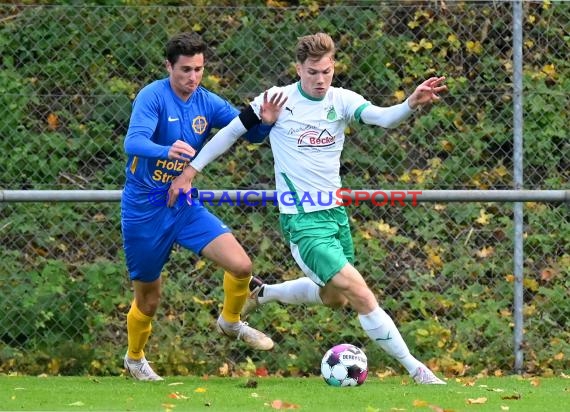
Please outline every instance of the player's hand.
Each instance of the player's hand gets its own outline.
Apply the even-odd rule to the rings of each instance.
[[[262,123],[267,125],[271,125],[275,123],[288,97],[283,96],[283,92],[277,93],[273,95],[268,100],[268,92],[267,90],[264,92],[263,103],[260,108],[260,116]]]
[[[168,158],[178,160],[185,161],[189,160],[196,155],[196,150],[191,146],[187,143],[181,140],[177,140],[170,148],[168,154]]]
[[[440,100],[440,94],[447,92],[448,88],[442,83],[445,81],[445,77],[433,77],[428,79],[418,86],[414,92],[410,96],[408,101],[411,108],[415,110],[418,106],[431,104]]]
[[[167,204],[168,207],[172,207],[178,199],[179,195],[187,196],[192,188],[192,183],[194,178],[197,173],[196,169],[189,165],[185,168],[183,172],[173,180],[168,191]]]

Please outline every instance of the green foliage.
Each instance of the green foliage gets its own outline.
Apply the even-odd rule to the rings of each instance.
[[[132,100],[142,86],[167,74],[163,69],[163,42],[177,30],[196,30],[211,45],[203,84],[239,106],[266,88],[295,81],[293,49],[296,37],[321,30],[333,35],[338,47],[335,85],[355,90],[381,106],[400,102],[418,82],[432,75],[446,75],[450,91],[441,105],[390,132],[355,124],[349,130],[341,169],[345,188],[500,189],[513,187],[511,20],[511,4],[448,3],[449,12],[430,4],[369,4],[339,5],[333,1],[248,2],[248,8],[234,2],[135,2],[125,0],[122,7],[111,1],[78,2],[21,2],[20,6],[2,4],[0,80],[1,136],[0,187],[8,189],[120,189],[124,180],[123,138],[127,128]],[[394,318],[414,353],[450,375],[507,369],[512,363],[512,218],[512,205],[468,203],[379,208],[366,205],[351,209],[357,263],[385,307]],[[3,249],[0,261],[0,372],[67,374],[119,374],[126,343],[125,320],[131,297],[121,245],[120,212],[118,204],[30,204],[3,205],[0,211],[0,237]],[[322,351],[342,340],[366,347],[372,366],[397,368],[394,362],[366,341],[354,314],[320,307],[286,307],[271,304],[251,316],[251,322],[273,336],[279,348],[270,355],[255,353],[218,338],[213,326],[222,301],[221,271],[184,250],[175,250],[164,272],[164,294],[147,352],[165,374],[216,374],[223,367],[232,372],[262,363],[272,372],[293,376],[317,373]],[[525,4],[524,97],[525,188],[568,189],[568,93],[570,82],[565,25],[570,15],[567,5]],[[525,210],[525,353],[529,372],[547,373],[569,369],[568,298],[570,231],[566,206],[527,204]],[[211,207],[229,225],[253,258],[256,271],[270,283],[300,276],[279,231],[277,208]],[[250,145],[241,142],[199,177],[198,187],[273,189],[273,164],[267,144]]]

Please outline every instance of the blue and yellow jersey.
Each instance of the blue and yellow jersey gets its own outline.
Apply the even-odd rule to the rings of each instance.
[[[182,172],[187,162],[167,159],[169,148],[177,140],[183,140],[199,152],[213,128],[218,129],[224,127],[239,113],[237,109],[217,95],[201,86],[193,92],[190,98],[185,102],[180,99],[171,88],[169,79],[165,78],[149,84],[140,91],[134,102],[129,126],[125,141],[125,150],[128,155],[126,170],[126,182],[123,194],[127,201],[145,202],[152,193],[157,193],[162,188],[166,191],[170,182]],[[251,142],[259,139],[251,137]],[[267,134],[268,130],[264,130],[263,134]]]

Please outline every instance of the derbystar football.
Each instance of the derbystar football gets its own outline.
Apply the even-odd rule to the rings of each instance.
[[[367,363],[367,357],[361,349],[351,344],[338,344],[327,351],[322,359],[321,366],[321,374],[327,384],[338,387],[357,386],[363,384],[367,377],[368,372]]]

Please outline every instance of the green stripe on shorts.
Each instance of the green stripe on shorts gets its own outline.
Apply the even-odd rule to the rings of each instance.
[[[329,209],[307,213],[293,214],[280,214],[280,224],[286,241],[290,244],[291,252],[297,263],[306,275],[319,285],[323,286],[348,263],[354,263],[354,248],[347,214],[344,207],[336,207]]]

